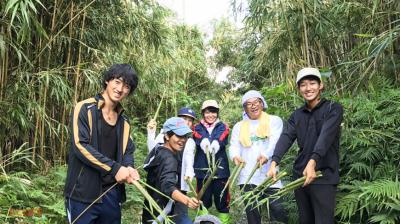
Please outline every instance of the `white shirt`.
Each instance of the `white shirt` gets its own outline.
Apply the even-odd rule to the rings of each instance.
[[[194,142],[193,138],[189,138],[186,143],[185,145],[183,154],[182,159],[181,180],[181,189],[187,192],[191,191],[189,186],[184,179],[185,175],[193,178],[195,175],[193,166],[194,160],[194,153],[196,146],[195,142]],[[155,135],[155,130],[153,131],[148,130],[147,143],[148,148],[149,152],[149,154],[153,148],[158,144],[163,144],[164,142],[164,136],[162,128],[156,138]]]
[[[246,162],[245,167],[241,171],[238,178],[237,184],[240,185],[245,184],[245,182],[250,175],[253,168],[257,162],[257,158],[261,155],[265,156],[268,160],[268,162],[255,172],[253,176],[248,183],[249,184],[260,185],[267,177],[267,173],[270,167],[272,160],[272,156],[277,142],[279,138],[282,131],[283,125],[282,119],[277,116],[270,115],[270,121],[271,135],[267,138],[261,139],[256,137],[256,131],[258,126],[259,120],[250,120],[250,136],[253,144],[249,147],[245,147],[240,143],[239,138],[239,134],[242,123],[242,121],[235,124],[232,131],[230,143],[229,154],[231,161],[234,157],[238,156]],[[282,186],[281,181],[277,181],[271,188],[281,188]],[[276,170],[279,170],[278,166]]]

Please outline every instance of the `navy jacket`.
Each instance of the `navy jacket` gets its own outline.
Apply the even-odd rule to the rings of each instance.
[[[278,163],[296,139],[299,147],[299,151],[296,159],[294,163],[294,177],[298,178],[303,176],[302,172],[310,159],[316,160],[316,170],[320,170],[323,174],[323,177],[317,179],[311,184],[339,184],[339,149],[340,127],[343,117],[343,109],[341,105],[332,101],[322,99],[311,111],[307,110],[306,105],[293,112],[288,121],[287,126],[283,131],[276,145],[272,160]]]
[[[117,150],[117,160],[113,161],[99,152],[99,140],[101,137],[100,123],[101,109],[104,104],[104,100],[99,93],[94,98],[90,98],[77,103],[73,111],[71,124],[72,128],[71,139],[71,143],[68,160],[68,166],[67,177],[64,192],[64,196],[81,202],[90,203],[94,201],[97,197],[101,195],[103,191],[102,186],[102,174],[110,174],[114,177],[121,166],[134,166],[133,154],[135,147],[130,137],[130,126],[126,117],[122,115],[123,110],[119,105],[118,110],[119,114],[116,125],[117,127],[117,137],[118,141]],[[124,184],[121,184],[116,187],[120,189],[122,201],[126,200]]]
[[[216,153],[215,161],[221,161],[216,175],[217,178],[226,178],[230,177],[229,164],[226,151],[226,146],[228,143],[229,130],[229,126],[222,122],[218,122],[210,135],[204,125],[200,123],[196,124],[194,128],[193,134],[193,138],[196,144],[196,151],[194,161],[194,168],[196,177],[202,179],[211,173],[206,170],[210,167],[209,166],[206,155],[203,151],[200,146],[202,139],[208,138],[211,144],[215,140],[219,141],[220,146],[220,150]]]
[[[147,173],[146,183],[159,191],[167,196],[172,197],[172,193],[176,190],[179,190],[180,183],[181,161],[181,156],[179,152],[175,153],[161,145],[155,147],[150,153],[147,157],[144,163],[144,169]],[[159,194],[155,191],[149,188],[146,188],[153,199],[155,199],[162,209],[167,205],[169,199]]]

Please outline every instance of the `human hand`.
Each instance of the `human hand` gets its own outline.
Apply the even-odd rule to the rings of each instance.
[[[186,206],[192,209],[195,209],[199,207],[201,203],[199,200],[193,197],[189,198],[189,196],[187,199]]]
[[[241,157],[237,156],[236,155],[233,159],[233,161],[236,166],[239,165],[241,164],[239,163],[244,163],[244,161]]]
[[[121,166],[115,176],[115,178],[118,183],[122,183],[127,182],[130,177],[130,172],[128,168],[124,166]],[[129,181],[131,181],[130,179]]]
[[[127,183],[133,183],[133,181],[137,181],[140,180],[140,176],[137,170],[138,169],[131,168],[133,167],[128,167],[130,174],[130,181],[132,181]]]
[[[212,141],[212,142],[210,146],[212,150],[212,153],[215,154],[219,151],[220,147],[220,145],[218,141],[216,140]]]
[[[275,182],[276,180],[276,163],[277,162],[273,161],[272,160],[271,165],[267,173],[268,178],[269,177],[272,177]]]
[[[201,142],[200,145],[201,149],[206,153],[206,149],[207,149],[209,150],[211,145],[210,144],[209,140],[208,138],[204,138]]]
[[[303,172],[303,174],[306,178],[305,182],[304,183],[303,187],[309,185],[316,177],[316,173],[315,169],[316,165],[316,161],[314,159],[310,159],[305,168]]]
[[[268,162],[268,158],[266,156],[260,155],[257,159],[257,160],[260,165],[261,166],[267,162]]]
[[[156,127],[157,127],[157,123],[155,119],[151,119],[148,123],[147,125],[147,129],[150,131],[155,131]]]
[[[192,182],[193,178],[193,176],[185,176],[184,179],[185,181]]]

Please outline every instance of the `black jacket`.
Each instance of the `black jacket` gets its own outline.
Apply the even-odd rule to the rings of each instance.
[[[150,153],[147,157],[144,164],[144,168],[147,172],[147,176],[146,183],[159,191],[167,196],[172,197],[173,190],[179,190],[180,182],[179,184],[180,177],[181,165],[181,158],[179,153],[174,153],[170,150],[161,145],[155,147]],[[157,202],[161,208],[165,207],[169,200],[165,197],[159,194],[151,189],[147,189],[149,193]]]
[[[73,111],[71,124],[72,128],[71,139],[71,143],[68,160],[68,166],[67,177],[64,192],[64,196],[78,201],[89,203],[93,202],[97,197],[101,195],[103,191],[102,186],[102,174],[110,174],[114,177],[121,166],[134,166],[133,154],[135,147],[130,137],[130,126],[126,117],[122,115],[123,110],[119,105],[118,110],[119,114],[116,125],[117,127],[117,137],[118,141],[117,158],[115,162],[99,152],[99,140],[101,137],[101,127],[100,122],[101,109],[104,104],[104,100],[100,94],[93,97],[77,103]],[[123,183],[116,186],[120,189],[122,201],[125,201],[125,191]]]
[[[302,177],[304,169],[310,159],[316,160],[316,170],[320,170],[323,174],[323,177],[316,179],[312,184],[339,184],[339,149],[340,127],[343,117],[343,109],[341,105],[332,101],[322,99],[311,111],[307,110],[306,105],[294,111],[287,122],[287,126],[283,131],[276,145],[272,160],[279,163],[283,156],[291,146],[296,139],[300,150],[294,163],[294,178]]]

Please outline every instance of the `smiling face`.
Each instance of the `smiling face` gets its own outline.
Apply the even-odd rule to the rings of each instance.
[[[188,138],[188,136],[179,136],[175,134],[170,134],[172,135],[167,134],[165,137],[166,142],[165,140],[164,146],[166,147],[174,152],[181,151],[183,150],[185,145]]]
[[[205,108],[207,109],[204,109],[203,115],[204,119],[208,124],[212,124],[216,121],[218,117],[218,113],[215,110],[211,109],[210,111],[210,108]]]
[[[122,78],[114,78],[116,79],[112,79],[106,82],[107,85],[104,92],[105,97],[109,98],[113,103],[117,103],[121,101],[130,93],[130,86],[123,81]]]
[[[249,118],[253,120],[257,120],[261,115],[263,110],[263,103],[261,99],[256,97],[255,97],[247,100],[243,106],[244,106],[245,111]]]
[[[307,102],[307,104],[311,106],[311,108],[317,104],[320,100],[321,90],[322,92],[323,87],[323,83],[317,80],[313,79],[304,79],[299,82],[298,87],[299,91],[302,96]]]

